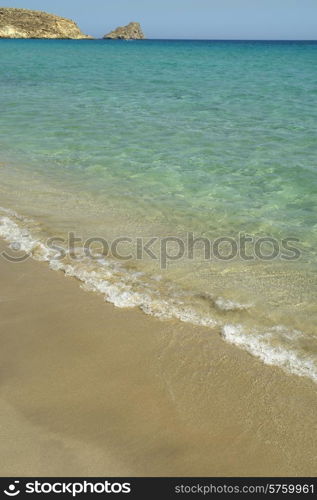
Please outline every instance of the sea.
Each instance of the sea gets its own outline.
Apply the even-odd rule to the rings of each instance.
[[[104,295],[106,301],[122,308],[137,308],[164,321],[183,321],[208,328],[211,335],[221,335],[223,340],[247,351],[267,364],[280,366],[286,374],[296,374],[317,381],[317,105],[317,42],[301,42],[158,40],[130,41],[102,40],[0,40],[0,235],[10,242],[10,250],[1,256],[16,266],[28,258],[47,262],[51,268],[76,278],[84,289]]]

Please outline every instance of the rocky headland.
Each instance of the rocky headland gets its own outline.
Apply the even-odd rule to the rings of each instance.
[[[75,22],[69,19],[58,16],[41,11],[15,8],[8,8],[0,7],[0,38],[21,38],[26,39],[30,38],[39,39],[91,39],[92,37],[85,35],[79,28]]]
[[[134,40],[138,40],[145,39],[140,23],[136,22],[132,22],[125,26],[119,27],[113,31],[107,34],[102,38],[106,39],[113,39]]]

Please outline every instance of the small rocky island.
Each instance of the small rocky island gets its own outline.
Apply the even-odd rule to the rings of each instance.
[[[92,37],[83,34],[75,22],[69,19],[44,12],[26,9],[12,8],[6,8],[0,7],[0,38],[22,38],[26,39],[30,38],[43,39],[91,39]]]
[[[136,22],[132,22],[127,25],[122,27],[119,27],[113,31],[107,34],[102,38],[106,39],[113,39],[134,40],[138,40],[145,39],[140,23]]]

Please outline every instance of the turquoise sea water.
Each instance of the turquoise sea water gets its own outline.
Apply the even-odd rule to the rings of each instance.
[[[0,40],[0,170],[1,174],[0,201],[2,212],[0,234],[30,251],[37,258],[49,260],[52,267],[78,277],[88,289],[102,292],[106,299],[121,307],[140,307],[147,313],[166,318],[172,317],[204,325],[268,363],[280,365],[289,371],[317,379],[316,285],[317,123],[317,43],[303,42],[113,41],[68,41]],[[241,233],[255,238],[272,237],[279,250],[275,259],[204,258],[204,242],[197,243],[193,258],[171,259],[162,270],[161,239],[165,237],[181,238],[186,243],[188,233],[214,241],[220,238],[232,238],[220,248],[228,254]],[[101,237],[110,242],[119,237],[129,237],[132,241],[119,243],[123,254],[131,253],[132,259],[122,260],[114,253],[93,258],[70,259],[69,255],[60,262],[47,246],[49,236],[67,237],[69,230],[81,238]],[[158,259],[138,258],[136,239],[158,237],[152,248],[159,253]],[[292,244],[300,254],[298,259],[283,259],[294,254],[281,251],[286,238],[297,239]],[[180,251],[179,240],[168,242],[168,251],[172,257]],[[263,243],[262,252],[272,252],[271,243]],[[247,255],[253,255],[254,245],[250,242]]]

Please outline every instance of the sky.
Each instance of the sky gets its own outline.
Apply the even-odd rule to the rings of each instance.
[[[116,27],[134,21],[140,22],[147,38],[212,39],[298,39],[317,39],[317,0],[3,0],[3,6],[42,10],[73,19],[85,33],[97,37],[101,37]]]

